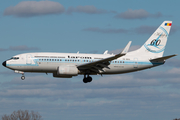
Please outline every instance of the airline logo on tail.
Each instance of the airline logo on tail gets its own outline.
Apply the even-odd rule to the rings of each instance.
[[[159,49],[161,49],[157,46],[163,46],[159,44],[161,43],[161,40],[159,38],[161,37],[162,33],[161,34],[157,39],[152,40],[150,44],[146,45],[149,46],[153,46]]]
[[[144,44],[144,47],[149,51],[153,53],[159,53],[163,51],[164,51],[165,47],[165,45],[161,44],[161,40],[159,39],[161,36],[162,34],[161,32],[161,35],[159,35],[157,39],[152,40],[150,44]]]
[[[160,53],[164,51],[168,35],[168,33],[166,29],[164,29],[168,27],[166,26],[170,26],[173,24],[171,23],[165,23],[163,26],[165,27],[160,26],[156,32],[152,35],[154,37],[149,38],[153,40],[148,41],[150,42],[149,43],[145,43],[144,46],[147,50],[153,53]],[[153,39],[151,38],[155,38]]]

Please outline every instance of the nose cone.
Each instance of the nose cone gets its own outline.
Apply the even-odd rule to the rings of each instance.
[[[2,64],[5,68],[6,66],[6,62],[5,60]]]

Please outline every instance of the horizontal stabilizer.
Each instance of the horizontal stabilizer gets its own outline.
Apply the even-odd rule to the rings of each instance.
[[[177,54],[173,54],[175,55],[171,55],[158,58],[152,59],[149,61],[154,62],[161,62],[162,61],[163,62],[168,59],[172,57],[177,56]]]

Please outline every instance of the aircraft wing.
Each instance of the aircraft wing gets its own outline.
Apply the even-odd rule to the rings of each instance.
[[[88,63],[79,65],[76,67],[80,70],[89,70],[93,71],[97,73],[99,73],[99,71],[104,71],[101,69],[105,68],[109,68],[108,66],[112,60],[114,60],[125,55],[126,55],[126,54],[128,51],[131,44],[131,41],[129,41],[129,42],[123,50],[122,52],[113,56],[103,59]]]

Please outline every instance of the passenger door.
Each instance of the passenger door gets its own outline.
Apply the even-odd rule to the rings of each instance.
[[[32,64],[32,61],[31,56],[32,55],[28,54],[26,56],[26,64]]]

